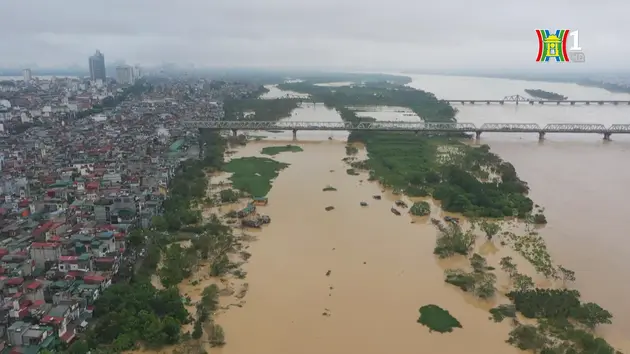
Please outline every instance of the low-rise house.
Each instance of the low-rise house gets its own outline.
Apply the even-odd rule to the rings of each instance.
[[[34,261],[36,266],[40,267],[44,267],[47,262],[57,262],[61,256],[61,244],[54,242],[33,242],[30,249],[30,253],[31,257]]]

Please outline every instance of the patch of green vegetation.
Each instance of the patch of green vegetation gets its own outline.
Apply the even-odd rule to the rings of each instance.
[[[316,86],[312,82],[305,81],[293,83],[286,83],[278,85],[280,89],[309,94],[314,101],[323,103],[327,106],[339,109],[354,106],[388,106],[407,107],[423,119],[431,121],[454,121],[456,110],[446,102],[437,100],[433,94],[396,83],[380,82],[370,82],[359,85],[335,87]]]
[[[352,168],[348,169],[347,168],[346,172],[348,175],[352,175],[355,176],[360,174],[354,169]]]
[[[524,235],[517,235],[508,231],[504,238],[513,249],[518,252],[533,265],[536,271],[548,277],[557,278],[557,271],[553,263],[544,240],[537,232],[530,232]]]
[[[271,181],[276,178],[281,170],[289,166],[288,164],[279,162],[268,158],[252,157],[244,157],[230,160],[224,167],[224,171],[233,173],[230,179],[234,188],[247,193],[253,196],[262,197],[267,195],[271,188]]]
[[[525,218],[533,207],[533,203],[525,194],[528,190],[526,184],[518,178],[512,165],[503,161],[496,155],[491,153],[486,145],[476,148],[454,141],[443,139],[424,139],[413,134],[397,133],[373,133],[363,138],[367,146],[369,157],[367,163],[373,176],[379,180],[384,186],[401,190],[411,196],[421,196],[430,195],[441,202],[442,208],[447,211],[461,213],[466,216],[491,217],[517,216]],[[491,173],[500,177],[489,180]]]
[[[301,99],[288,98],[268,99],[248,98],[246,99],[228,99],[224,101],[224,106],[225,120],[236,120],[241,119],[249,112],[253,112],[249,119],[257,121],[276,121],[281,119],[290,117],[293,110],[298,107]]]
[[[452,332],[454,328],[463,328],[460,322],[455,318],[446,310],[436,305],[424,305],[419,310],[420,316],[417,322],[420,323],[429,328],[430,331],[436,331],[440,333]]]
[[[302,152],[303,150],[301,147],[293,145],[286,145],[284,146],[274,146],[266,147],[262,149],[261,153],[267,155],[271,155],[273,156],[283,152]]]
[[[612,314],[594,303],[581,303],[580,294],[577,290],[557,289],[537,289],[515,290],[505,295],[514,302],[515,309],[526,317],[538,319],[538,325],[524,325],[518,324],[510,333],[509,343],[523,350],[532,350],[538,353],[594,353],[619,353],[601,338],[596,338],[591,332],[598,324],[611,324]]]
[[[356,155],[358,153],[358,149],[354,146],[350,145],[346,145],[346,155],[350,156],[351,155]]]
[[[475,237],[471,229],[465,232],[464,232],[460,226],[456,224],[449,224],[445,227],[441,226],[436,241],[436,245],[434,250],[434,254],[441,258],[446,258],[456,254],[467,255],[471,249],[475,242]]]
[[[447,269],[445,272],[445,282],[456,286],[466,292],[470,292],[482,299],[487,299],[493,297],[496,290],[495,286],[496,280],[496,275],[487,271],[490,270],[485,259],[485,258],[476,253],[470,258],[471,265],[473,268],[473,272],[468,273],[460,269]]]
[[[323,187],[323,191],[337,191],[337,189],[329,185],[324,188]]]
[[[423,216],[430,215],[431,211],[431,208],[429,203],[425,201],[421,201],[419,202],[415,202],[410,209],[410,213],[413,215],[419,216]]]
[[[510,304],[503,304],[505,305],[500,305],[496,307],[489,310],[492,316],[492,319],[496,322],[502,322],[504,318],[508,317],[509,318],[515,318],[516,316],[516,310],[514,305]]]
[[[226,190],[221,190],[219,194],[222,203],[230,203],[237,202],[241,194],[237,191],[230,189],[224,189]]]
[[[615,349],[602,338],[599,338],[589,331],[580,328],[563,319],[558,319],[554,320],[542,320],[540,324],[536,325],[531,325],[517,324],[510,333],[507,342],[512,345],[520,349],[542,354],[570,354],[574,353],[585,354],[622,354],[622,352]]]

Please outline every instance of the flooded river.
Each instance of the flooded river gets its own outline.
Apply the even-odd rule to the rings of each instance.
[[[217,320],[225,329],[227,346],[214,352],[226,354],[326,353],[330,354],[437,353],[520,353],[504,342],[510,329],[507,323],[495,323],[488,319],[488,309],[496,304],[473,300],[443,281],[443,270],[457,260],[438,263],[432,253],[435,242],[435,230],[423,219],[413,223],[409,216],[395,216],[389,212],[393,199],[364,177],[346,175],[344,140],[348,133],[298,132],[298,144],[304,148],[304,152],[279,154],[274,159],[292,164],[278,176],[269,195],[269,205],[260,209],[273,220],[250,246],[251,259],[245,266],[249,288],[243,308],[233,308],[219,315]],[[614,325],[603,327],[600,332],[619,349],[630,352],[630,301],[630,285],[624,281],[630,253],[623,222],[629,209],[625,196],[630,196],[630,168],[627,162],[630,138],[613,134],[611,142],[604,142],[599,135],[547,134],[547,139],[540,144],[537,134],[501,134],[483,133],[482,142],[490,145],[493,151],[514,164],[521,177],[530,184],[532,200],[544,207],[549,224],[540,231],[548,243],[553,259],[576,272],[576,288],[581,291],[585,300],[597,302],[614,314]],[[630,99],[630,95],[610,94],[603,90],[575,85],[492,79],[427,76],[414,76],[411,86],[433,92],[440,98],[459,99],[497,99],[516,94],[524,95],[524,89],[535,88],[556,92],[574,99]],[[480,124],[487,122],[517,122],[545,124],[564,122],[613,124],[630,122],[630,106],[484,106],[460,106],[459,121]],[[418,308],[427,304],[436,304],[450,311],[464,327],[448,334],[431,333],[417,322]],[[302,121],[341,121],[336,111],[306,102],[290,119]],[[255,132],[270,139],[251,143],[238,151],[237,156],[257,155],[262,147],[291,140],[291,133]],[[380,120],[420,119],[396,107],[381,107],[372,116]],[[488,255],[488,262],[494,266],[503,255],[519,256],[502,247],[498,254]],[[275,88],[266,97],[279,97],[284,94]],[[327,185],[337,188],[337,192],[322,192]],[[381,201],[371,199],[375,193],[385,196]],[[335,206],[334,211],[324,211],[326,206]],[[362,201],[369,202],[368,208],[359,206]]]

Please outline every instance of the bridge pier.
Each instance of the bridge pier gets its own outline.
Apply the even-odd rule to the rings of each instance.
[[[557,105],[560,105],[561,102],[559,101],[555,103],[557,103]]]
[[[298,131],[297,129],[293,129],[292,132],[293,136],[293,140],[296,141],[297,139],[297,131]]]
[[[605,103],[603,101],[599,101],[598,103],[599,105],[603,105]]]
[[[609,132],[605,132],[604,135],[604,140],[609,141],[611,140],[611,134],[613,134]]]
[[[238,133],[238,130],[236,129],[231,129],[232,133],[233,136],[236,137],[237,137]]]
[[[532,100],[530,100],[529,103],[530,105],[534,105],[534,101]]]
[[[616,102],[613,102],[614,105],[618,105],[618,102],[614,101]]]
[[[540,131],[539,134],[539,138],[540,142],[542,139],[543,141],[545,137],[545,133],[544,131]]]
[[[476,131],[475,134],[475,138],[476,140],[480,140],[480,139],[482,132],[483,131]]]
[[[590,101],[586,101],[586,105],[590,105]]]
[[[570,104],[571,105],[575,105],[575,101],[571,101]]]

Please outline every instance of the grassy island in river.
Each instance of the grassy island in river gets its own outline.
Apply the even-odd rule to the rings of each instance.
[[[529,95],[536,98],[547,100],[556,100],[560,101],[562,100],[566,100],[568,97],[562,95],[557,93],[546,91],[539,89],[525,89],[524,91]]]

